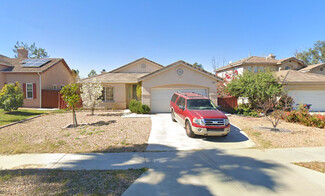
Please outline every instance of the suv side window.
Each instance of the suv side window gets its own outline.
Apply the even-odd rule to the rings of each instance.
[[[178,96],[177,94],[174,94],[171,99],[171,100],[174,104]]]
[[[179,106],[185,107],[185,99],[182,97],[181,97],[177,100],[176,104],[179,108]]]

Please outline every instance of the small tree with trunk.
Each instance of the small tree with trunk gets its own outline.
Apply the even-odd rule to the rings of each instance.
[[[0,94],[0,108],[6,110],[4,111],[9,111],[16,110],[23,105],[23,101],[24,97],[22,90],[19,83],[17,82],[14,84],[7,84],[1,89]]]
[[[81,97],[83,101],[83,105],[87,107],[91,108],[91,115],[95,115],[94,114],[95,107],[100,106],[98,105],[102,103],[102,101],[100,98],[102,94],[103,88],[103,86],[98,82],[94,80],[95,81],[83,83],[81,89]]]
[[[68,108],[71,109],[72,109],[73,119],[73,126],[77,127],[78,126],[75,109],[80,102],[80,92],[79,85],[77,84],[71,84],[64,86],[60,92],[63,98],[63,99],[66,103]]]

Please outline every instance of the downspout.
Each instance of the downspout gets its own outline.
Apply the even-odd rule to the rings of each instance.
[[[39,76],[39,82],[40,94],[39,98],[40,96],[40,108],[42,108],[42,80],[41,82],[42,78],[40,72],[37,72],[37,73]]]

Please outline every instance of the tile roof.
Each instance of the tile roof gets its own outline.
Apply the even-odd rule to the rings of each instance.
[[[195,69],[200,72],[208,75],[217,79],[221,80],[223,79],[219,77],[214,74],[211,73],[205,70],[192,65],[193,64],[190,64],[182,60],[180,60],[176,62],[169,65],[165,67],[150,73],[140,78],[139,77],[139,81],[145,80],[144,79],[156,74],[170,68],[171,67],[181,64],[188,66],[194,69]]]
[[[322,63],[318,64],[308,65],[308,66],[304,68],[299,70],[301,72],[308,72],[313,69],[321,66],[325,65],[325,63]]]
[[[95,81],[103,83],[138,83],[138,79],[145,75],[149,74],[147,73],[113,73],[107,72],[109,73],[105,73],[94,76],[89,78],[81,79],[79,82],[81,83]]]
[[[275,71],[276,76],[280,79],[280,82],[285,83],[324,83],[325,85],[325,75],[309,73],[300,72],[295,70],[284,70],[276,72]]]
[[[108,72],[112,73],[115,72],[128,66],[134,63],[138,62],[142,60],[145,60],[157,65],[162,68],[164,67],[164,66],[155,62],[144,57],[143,57],[139,59],[138,59],[127,64],[117,68],[111,71]]]
[[[250,56],[251,57],[244,58],[229,64],[220,68],[216,69],[216,71],[220,71],[234,67],[237,67],[241,65],[248,64],[257,64],[261,63],[266,64],[272,64],[277,65],[275,64],[280,64],[285,61],[288,60],[293,60],[297,61],[302,64],[304,65],[304,62],[295,58],[296,57],[292,57],[281,59],[276,59],[268,57]]]
[[[1,71],[4,73],[9,72],[31,72],[33,73],[38,72],[42,72],[48,69],[59,62],[62,61],[66,64],[63,58],[47,58],[51,60],[40,67],[23,67],[21,62],[26,59],[16,58],[9,58],[2,55],[0,55],[0,64],[3,64],[9,66],[9,67]],[[70,71],[70,68],[69,69]]]

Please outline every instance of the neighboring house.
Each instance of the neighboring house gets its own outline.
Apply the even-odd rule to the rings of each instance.
[[[304,73],[299,71],[291,70],[287,70],[285,71],[280,71],[276,73],[277,76],[280,80],[289,96],[293,97],[296,104],[312,104],[311,111],[325,111],[325,76],[320,74],[308,73]]]
[[[321,63],[321,64],[308,65],[308,66],[298,71],[301,71],[299,72],[312,73],[325,75],[325,63]]]
[[[234,62],[222,67],[215,70],[218,77],[225,78],[226,75],[241,74],[246,70],[255,72],[267,70],[273,71],[288,70],[298,70],[303,68],[306,67],[305,63],[302,61],[294,57],[291,57],[283,59],[276,59],[276,55],[275,57],[272,53],[266,57],[252,56]]]
[[[312,104],[311,111],[325,111],[325,70],[325,64],[321,64],[313,65],[306,66],[304,62],[294,57],[287,58],[283,59],[276,59],[274,55],[270,54],[269,56],[265,57],[260,57],[254,56],[248,57],[227,65],[223,67],[216,69],[216,74],[220,77],[224,78],[228,75],[241,74],[247,70],[256,72],[268,70],[273,71],[283,84],[286,91],[295,101],[296,104]],[[247,102],[247,99],[242,98],[238,100],[239,104]]]
[[[142,94],[140,99],[142,103],[150,106],[152,112],[169,112],[170,108],[169,107],[170,100],[174,92],[195,92],[207,96],[217,105],[217,81],[222,79],[213,74],[201,69],[195,67],[190,64],[183,61],[178,61],[165,67],[144,57],[139,59],[113,70],[109,72],[81,80],[80,83],[94,81],[101,82],[105,88],[102,97],[104,101],[101,107],[109,108],[124,109],[128,107],[128,103],[133,99],[138,99],[136,95],[136,88],[137,84],[141,84]]]
[[[0,56],[0,89],[6,84],[18,82],[21,84],[24,94],[24,100],[23,107],[42,107],[42,99],[44,99],[42,96],[42,90],[60,90],[63,86],[73,82],[74,78],[70,69],[64,59],[60,58],[53,58],[31,59],[28,58],[28,51],[22,47],[17,50],[18,54],[18,58],[11,58],[1,55]],[[47,97],[47,99],[52,97]]]

